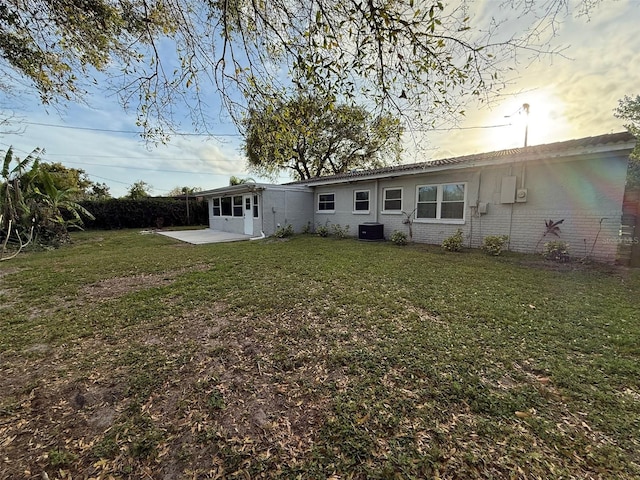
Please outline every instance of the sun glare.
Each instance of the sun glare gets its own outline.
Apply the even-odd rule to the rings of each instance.
[[[510,126],[502,128],[496,128],[488,133],[487,143],[494,149],[516,148],[524,146],[526,137],[527,146],[536,145],[566,140],[571,130],[565,115],[565,106],[563,101],[551,91],[543,90],[537,90],[519,95],[498,109],[494,110],[494,119],[496,118],[495,113],[502,114],[499,122]]]

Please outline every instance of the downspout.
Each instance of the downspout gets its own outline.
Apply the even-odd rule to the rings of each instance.
[[[379,179],[376,179],[375,182],[375,190],[374,188],[375,194],[375,201],[374,206],[375,204],[374,213],[374,222],[378,224],[378,215],[379,205],[378,201],[379,195]]]
[[[510,247],[512,232],[513,217],[514,207],[515,202],[511,203],[510,214],[508,239],[509,237],[507,251],[510,251]],[[512,176],[513,172],[513,162],[510,166],[509,175],[510,176]]]
[[[470,224],[470,237],[469,248],[473,248],[473,219],[476,214],[480,218],[479,208],[479,203],[481,183],[481,168],[478,172],[477,190],[475,204],[470,208],[472,209],[471,213]]]
[[[284,192],[284,217],[283,221],[284,223],[283,228],[286,227],[287,223],[288,223],[287,218],[287,193],[288,193],[286,189]]]

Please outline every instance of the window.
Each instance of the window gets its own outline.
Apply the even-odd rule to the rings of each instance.
[[[402,209],[402,188],[389,188],[384,190],[383,211],[396,211],[400,212]]]
[[[242,208],[243,210],[243,205],[242,196],[235,196],[233,197],[219,197],[213,199],[213,216],[227,216],[242,217],[243,215]]]
[[[231,216],[232,214],[231,201],[231,197],[223,197],[220,199],[221,203],[221,210],[222,216]]]
[[[369,190],[362,190],[360,191],[354,191],[354,213],[369,213]]]
[[[242,196],[234,196],[233,199],[233,216],[240,217],[244,216],[243,215],[242,208],[243,203],[242,198]]]
[[[254,218],[258,218],[259,217],[258,200],[258,195],[254,195],[253,198],[253,216]]]
[[[418,201],[416,214],[416,218],[426,218],[433,219],[437,218],[437,202],[438,186],[424,186],[422,187],[418,187]]]
[[[324,212],[335,211],[335,193],[330,193],[326,194],[318,194],[318,211]]]
[[[419,186],[417,190],[417,200],[416,219],[451,220],[464,220],[465,192],[465,184],[443,184],[441,185],[435,185]]]

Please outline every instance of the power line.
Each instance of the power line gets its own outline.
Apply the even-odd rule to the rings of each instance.
[[[502,124],[482,126],[458,127],[451,127],[419,129],[415,129],[409,130],[415,132],[423,132],[440,131],[463,130],[486,129],[507,127],[513,125],[510,123],[506,124]]]
[[[227,174],[220,174],[204,172],[191,171],[173,170],[161,169],[138,167],[134,167],[126,165],[116,165],[100,164],[83,162],[69,161],[65,161],[65,163],[76,164],[81,165],[96,166],[110,168],[120,168],[128,170],[134,170],[151,171],[165,173],[197,174],[202,175],[221,175],[223,176]]]
[[[136,170],[166,173],[171,173],[192,174],[201,175],[224,176],[228,174],[207,172],[160,169],[152,168],[137,167],[126,165],[100,164],[96,163],[65,160],[64,164],[73,164],[89,166],[95,166],[109,168],[119,168],[129,170]],[[102,158],[127,159],[136,159],[141,160],[154,159],[154,157],[131,157],[109,156],[99,156]],[[14,151],[18,151],[26,154],[32,153],[19,148],[13,147]],[[67,156],[64,154],[55,154],[45,153],[44,156]],[[90,157],[94,157],[94,155],[70,155],[68,156]],[[0,144],[11,148],[11,145],[1,142]],[[193,157],[191,160],[201,160],[201,159]],[[165,159],[161,157],[155,157],[155,159]],[[190,160],[189,158],[183,158],[182,160]],[[179,160],[175,158],[172,160]]]
[[[67,125],[62,125],[39,122],[32,122],[24,121],[23,124],[30,125],[43,126],[76,130],[93,131],[100,132],[117,133],[143,135],[143,132],[131,130],[122,130],[86,127]],[[190,137],[238,137],[242,135],[236,133],[233,134],[229,133],[211,134],[205,133],[170,132],[170,135]]]
[[[86,127],[75,126],[71,125],[61,125],[39,122],[26,122],[25,120],[24,124],[78,130],[113,133],[134,134],[142,136],[143,132],[131,130],[122,130]],[[513,126],[510,122],[509,124],[501,124],[481,126],[457,127],[428,128],[420,129],[410,129],[407,131],[418,132],[443,131],[462,130],[487,129]],[[202,133],[171,132],[170,135],[189,137],[243,137],[238,133],[220,133],[216,134]]]
[[[125,185],[130,185],[130,183],[117,180],[111,179],[104,177],[92,174],[87,173],[85,172],[88,176],[97,178],[108,181]]]

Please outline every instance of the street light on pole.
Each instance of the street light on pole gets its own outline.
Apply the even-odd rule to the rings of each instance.
[[[524,148],[528,146],[528,133],[530,106],[528,103],[524,103],[517,111],[510,115],[506,115],[505,118],[510,118],[514,116],[516,114],[521,114],[523,110],[526,114],[525,125]]]
[[[525,126],[524,147],[527,147],[528,143],[528,136],[529,116],[530,106],[528,103],[524,103],[522,107],[526,114]]]

